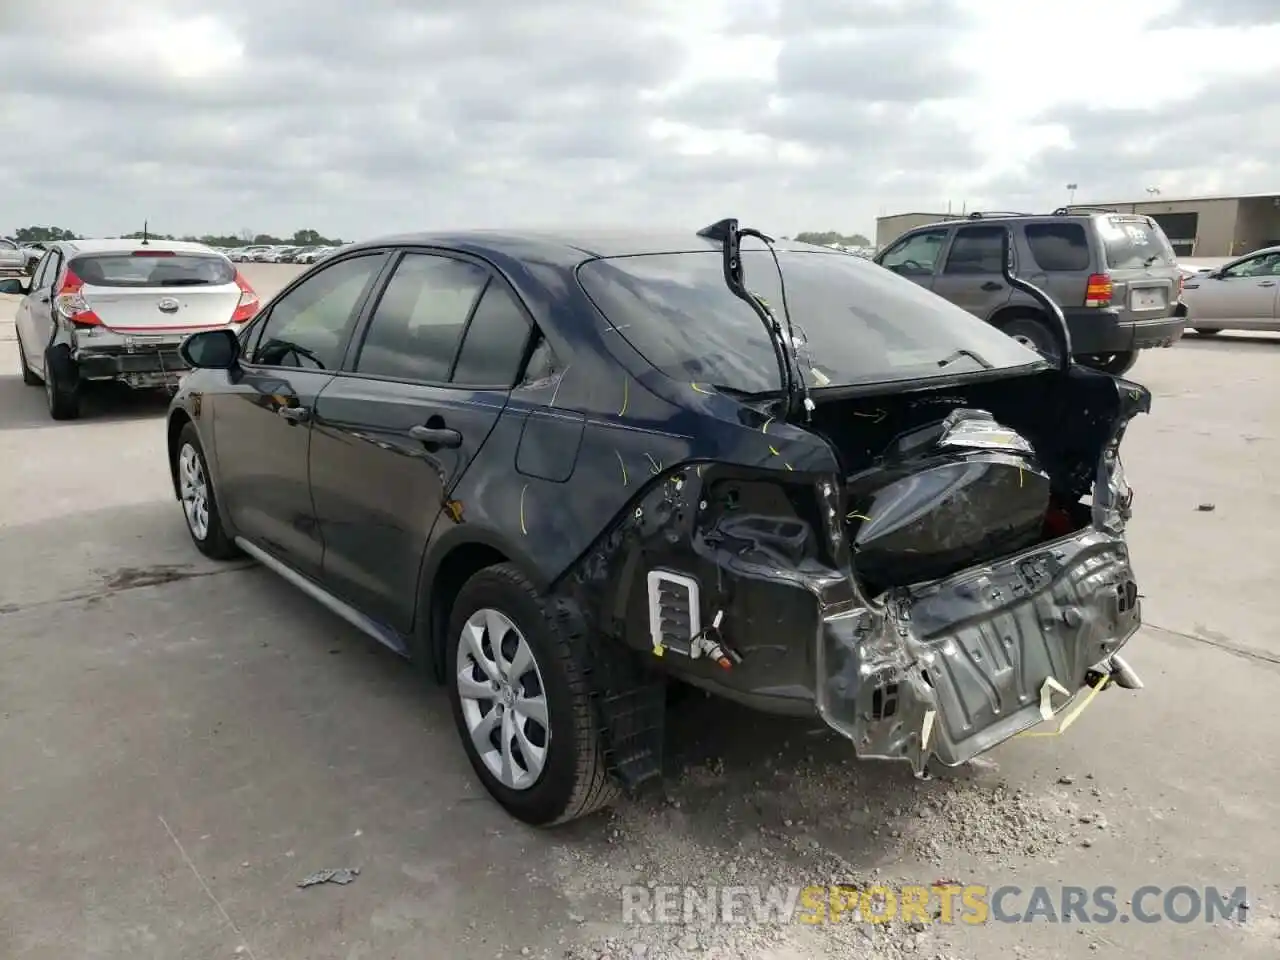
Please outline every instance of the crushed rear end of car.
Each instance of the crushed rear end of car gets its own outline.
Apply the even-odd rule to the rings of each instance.
[[[76,254],[64,265],[54,283],[53,307],[59,322],[55,343],[63,349],[64,379],[86,381],[116,380],[135,388],[173,387],[188,368],[177,351],[183,339],[193,332],[220,327],[237,328],[256,314],[260,299],[230,260],[211,251],[180,251],[150,245]]]
[[[799,326],[787,338],[802,345],[809,384],[793,397],[696,382],[714,362],[719,385],[767,369],[769,342],[751,343],[746,319],[713,294],[710,266],[691,253],[580,270],[580,280],[618,333],[661,372],[644,386],[691,409],[689,459],[655,474],[648,486],[582,558],[571,578],[602,633],[619,637],[658,668],[694,685],[766,712],[817,717],[851,741],[860,757],[904,760],[921,776],[934,763],[956,766],[1053,717],[1065,728],[1099,689],[1142,686],[1119,652],[1141,625],[1139,592],[1124,534],[1133,499],[1121,462],[1119,445],[1132,418],[1150,410],[1151,393],[1137,383],[1067,363],[1054,368],[1005,336],[913,284],[854,258],[807,252],[781,258]],[[836,317],[858,339],[854,348],[822,333],[823,317]],[[752,259],[758,286],[769,282],[760,256]],[[882,379],[858,378],[857,364]]]
[[[869,466],[844,479],[831,535],[849,543],[848,586],[818,591],[821,614],[815,669],[816,708],[828,724],[851,739],[862,756],[907,759],[919,775],[933,758],[945,765],[961,764],[1057,713],[1081,690],[1141,685],[1118,653],[1141,624],[1139,594],[1123,532],[1134,496],[1125,479],[1118,447],[1130,418],[1149,409],[1150,394],[1138,385],[1093,381],[1089,402],[1075,406],[1077,419],[1094,418],[1072,450],[1055,441],[1052,422],[1000,412],[952,407],[941,420],[898,437]],[[1009,381],[1007,404],[1027,387]],[[1093,480],[1084,493],[1086,468]]]

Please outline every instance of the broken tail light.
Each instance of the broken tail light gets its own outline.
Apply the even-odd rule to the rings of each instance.
[[[90,307],[83,293],[83,281],[68,267],[63,273],[61,283],[54,298],[54,307],[58,314],[78,327],[99,327],[103,322]]]
[[[235,283],[241,292],[238,302],[231,319],[232,323],[245,323],[252,319],[257,313],[260,307],[260,298],[238,269],[235,276]]]
[[[1113,294],[1113,282],[1109,274],[1093,274],[1088,277],[1086,287],[1085,306],[1091,308],[1105,307],[1111,305]]]

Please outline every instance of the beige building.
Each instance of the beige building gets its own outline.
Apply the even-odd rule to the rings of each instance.
[[[1280,244],[1280,195],[1256,194],[1232,197],[1211,196],[1172,200],[1158,199],[1113,203],[1089,204],[1084,207],[1147,215],[1159,222],[1180,257],[1227,257],[1239,255],[1261,247]],[[1082,209],[1079,205],[1070,209]]]
[[[955,215],[933,213],[911,212],[886,216],[877,218],[876,227],[875,246],[879,251],[906,232],[916,227],[949,219],[963,219]]]
[[[1236,256],[1264,246],[1280,245],[1280,195],[1259,194],[1231,197],[1212,196],[1169,200],[1161,199],[1072,205],[1069,209],[1080,211],[1091,209],[1111,210],[1150,216],[1160,224],[1180,258],[1202,257],[1207,258]],[[925,224],[962,217],[948,214],[913,212],[877,218],[876,246],[881,249],[909,230]]]

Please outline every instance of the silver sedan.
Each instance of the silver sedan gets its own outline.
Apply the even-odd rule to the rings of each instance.
[[[1188,326],[1202,334],[1215,334],[1227,329],[1278,331],[1280,325],[1280,246],[1261,249],[1234,259],[1219,267],[1185,277],[1182,299],[1189,309]]]

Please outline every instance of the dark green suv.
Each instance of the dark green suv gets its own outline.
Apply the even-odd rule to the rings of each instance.
[[[1157,222],[1143,215],[1063,208],[1046,215],[974,213],[965,218],[926,225],[908,231],[874,257],[877,263],[929,289],[1053,359],[1061,351],[1052,320],[1031,297],[1010,287],[1003,274],[1001,260],[1004,236],[1007,232],[1013,275],[1040,287],[1061,306],[1069,327],[1075,361],[1118,375],[1131,369],[1141,349],[1172,346],[1183,334],[1188,310],[1181,301],[1181,277],[1171,245]]]

